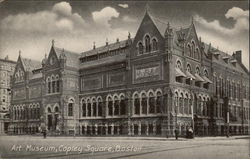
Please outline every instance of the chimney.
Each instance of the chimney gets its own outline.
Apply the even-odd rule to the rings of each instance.
[[[93,42],[93,49],[96,49],[95,42]]]
[[[119,42],[119,38],[117,38],[116,42],[118,43]]]
[[[108,46],[108,39],[106,37],[106,46]]]
[[[240,50],[236,51],[234,56],[236,60],[240,63],[242,63],[242,52],[243,51]]]

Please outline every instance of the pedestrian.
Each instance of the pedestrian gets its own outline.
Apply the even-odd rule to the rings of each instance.
[[[178,139],[179,132],[177,128],[176,128],[174,132],[175,132],[175,137],[177,141]]]
[[[47,134],[45,133],[47,133],[45,128],[43,131],[43,136],[45,140]]]

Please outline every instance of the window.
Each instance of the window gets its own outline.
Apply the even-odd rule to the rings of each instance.
[[[115,99],[114,106],[114,115],[119,115],[119,102],[118,97],[115,96],[114,99]]]
[[[156,102],[156,113],[161,113],[161,104],[162,94],[159,92],[157,92],[156,95],[157,95]]]
[[[154,39],[152,41],[152,50],[154,51],[158,50],[157,41],[158,40]]]
[[[102,102],[101,98],[98,98],[98,116],[102,116]]]
[[[196,52],[195,55],[196,53],[196,58],[199,59],[200,59],[199,53],[199,49],[197,47],[195,51]]]
[[[52,83],[52,92],[50,93],[55,93],[55,88],[56,84],[55,77],[52,75],[51,79]]]
[[[135,95],[134,98],[134,113],[136,114],[140,114],[140,103],[138,95]]]
[[[120,111],[121,115],[125,115],[126,113],[126,107],[125,98],[126,97],[122,96],[120,98],[120,109],[121,113]]]
[[[191,51],[193,55],[193,56],[191,57],[196,58],[195,45],[194,41],[192,41]]]
[[[86,117],[86,104],[84,100],[82,100],[82,117]]]
[[[143,54],[143,45],[140,41],[138,44],[138,50],[139,54]]]
[[[144,94],[143,92],[141,101],[142,109],[142,114],[147,114],[147,98],[145,92]]]
[[[183,113],[183,95],[182,93],[179,99],[179,108],[180,110],[179,111],[182,115]]]
[[[108,100],[108,115],[111,116],[113,115],[113,102],[111,97],[109,97]]]
[[[176,68],[182,69],[182,65],[180,61],[178,60],[176,63]]]
[[[97,108],[96,100],[94,99],[93,98],[92,102],[93,116],[96,116],[97,111],[96,106]]]
[[[56,79],[56,92],[59,92],[60,88],[59,90],[60,86],[59,81],[59,76],[57,74]]]
[[[90,117],[91,117],[91,111],[92,113],[91,107],[91,103],[89,99],[87,101],[87,116]]]
[[[153,114],[154,112],[155,114],[155,98],[152,92],[149,94],[149,113]]]
[[[73,116],[73,107],[74,103],[73,99],[71,99],[68,104],[68,116]]]
[[[192,54],[192,50],[190,44],[187,44],[188,50],[188,56],[192,57],[193,55]]]
[[[150,39],[149,35],[146,35],[145,38],[145,42],[146,52],[150,52],[151,51],[150,44]]]
[[[47,79],[47,87],[48,93],[51,93],[51,80],[49,76]]]

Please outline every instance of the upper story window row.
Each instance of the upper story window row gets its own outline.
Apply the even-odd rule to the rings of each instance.
[[[213,76],[214,86],[215,94],[220,96],[221,97],[225,97],[225,96],[233,98],[242,99],[240,98],[245,98],[247,99],[249,95],[249,86],[245,85],[247,84],[242,83],[239,81],[235,81],[231,79],[228,78],[226,79],[219,75],[215,72]]]
[[[97,53],[93,55],[87,56],[80,58],[81,63],[92,61],[93,61],[104,58],[117,55],[120,54],[125,53],[126,49],[127,48],[120,48],[118,49],[105,51],[105,52],[98,53],[97,51]]]
[[[200,51],[198,47],[194,41],[192,39],[191,43],[187,43],[187,55],[192,58],[199,60],[201,58],[200,53]]]
[[[188,63],[185,69],[182,65],[182,62],[179,60],[178,59],[175,66],[176,68],[176,82],[183,83],[185,79],[187,85],[192,85],[192,81],[196,82],[195,83],[195,86],[200,87],[202,86],[207,89],[209,88],[209,84],[213,83],[212,82],[209,78],[209,74],[207,69],[204,66],[203,71],[203,73],[200,69],[200,67],[198,64],[195,68],[195,71],[192,71],[191,65]],[[203,86],[202,84],[203,82]]]
[[[60,90],[60,86],[59,75],[55,75],[51,74],[53,75],[47,77],[46,81],[47,89],[47,94],[56,93],[58,93]]]
[[[152,37],[151,39],[150,35],[146,34],[143,39],[144,40],[139,41],[137,44],[138,55],[143,55],[141,54],[149,53],[155,51],[159,50],[158,49],[158,39],[156,37]]]

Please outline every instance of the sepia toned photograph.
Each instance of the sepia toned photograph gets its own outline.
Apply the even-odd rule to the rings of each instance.
[[[49,0],[0,0],[0,159],[127,159],[212,159],[250,159],[250,154],[249,51],[249,1],[245,0],[236,1],[183,1],[129,1]]]

